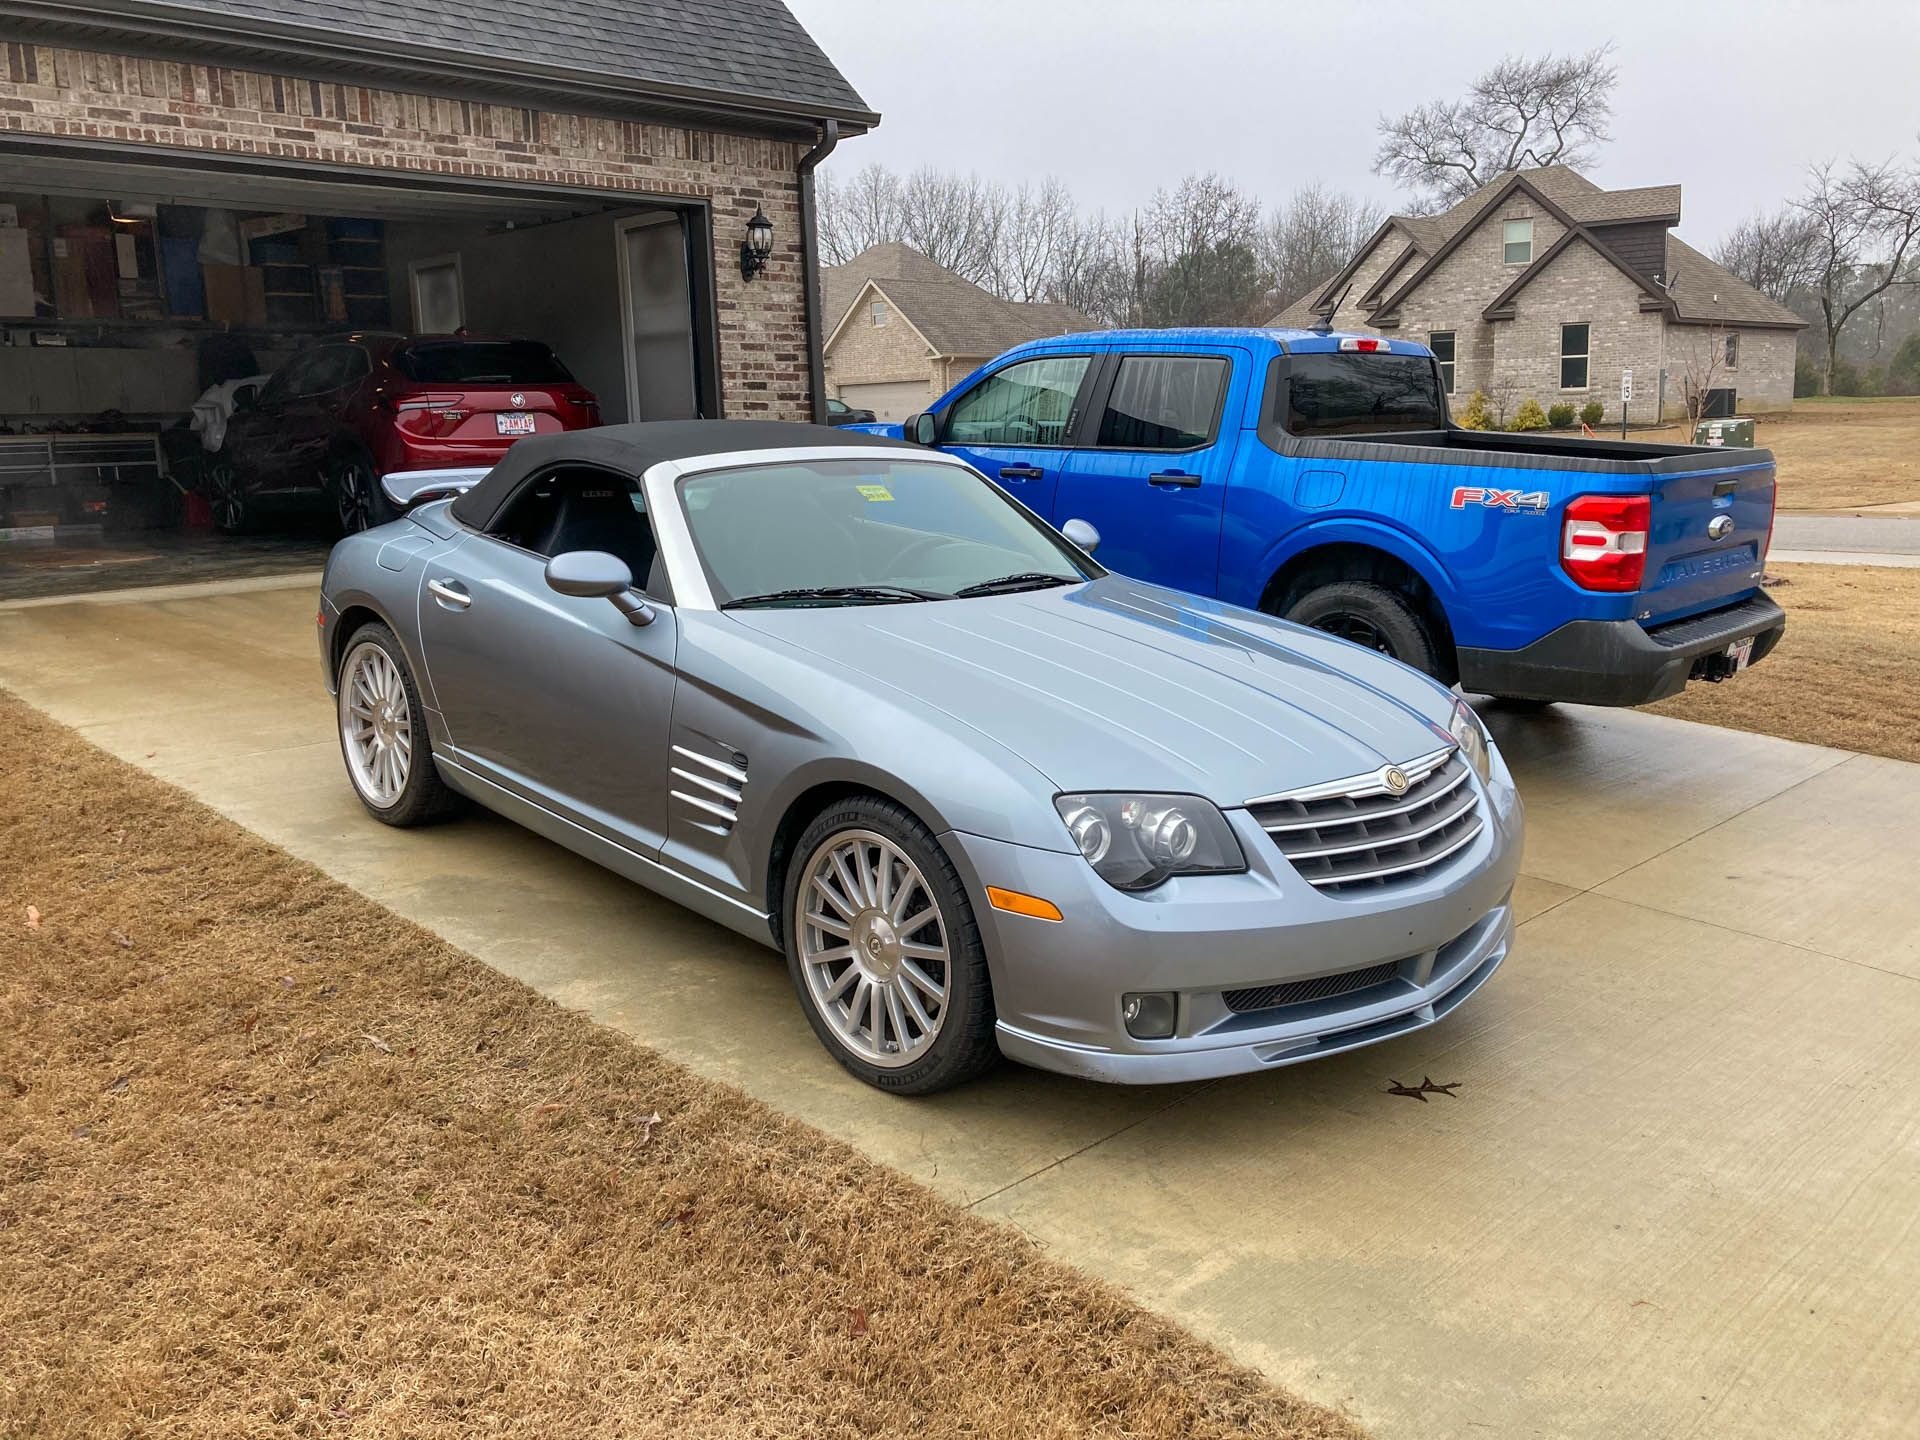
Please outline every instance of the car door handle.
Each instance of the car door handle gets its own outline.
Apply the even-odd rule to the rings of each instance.
[[[1157,487],[1172,487],[1193,488],[1202,485],[1202,477],[1196,474],[1174,470],[1152,473],[1147,477],[1150,484]]]
[[[998,472],[1001,479],[1018,481],[1035,480],[1042,478],[1045,471],[1038,467],[1028,466],[1002,466]]]
[[[464,586],[455,581],[440,579],[431,579],[427,585],[428,591],[443,608],[455,610],[464,610],[472,604],[472,596]]]

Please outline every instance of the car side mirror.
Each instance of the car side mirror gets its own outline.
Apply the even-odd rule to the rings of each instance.
[[[1093,554],[1101,542],[1101,537],[1097,529],[1090,523],[1082,519],[1075,518],[1067,520],[1060,531],[1067,540],[1089,555]]]
[[[247,384],[236,387],[232,395],[233,410],[252,410],[258,406],[260,391],[258,384]]]
[[[578,598],[606,598],[636,627],[653,623],[655,612],[633,589],[633,577],[626,563],[612,554],[598,551],[569,551],[552,557],[545,567],[546,584],[555,592]]]
[[[920,412],[909,417],[903,426],[903,434],[909,439],[921,445],[932,448],[938,441],[938,426],[936,418],[931,412]]]

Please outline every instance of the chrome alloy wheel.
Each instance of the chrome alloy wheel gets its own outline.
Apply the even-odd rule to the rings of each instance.
[[[341,462],[334,479],[336,509],[343,532],[350,535],[367,530],[375,524],[373,488],[376,482],[369,464],[357,458],[350,458]]]
[[[947,923],[918,865],[892,841],[872,830],[852,829],[832,834],[807,860],[794,918],[802,965],[813,1001],[841,1042],[862,1060],[885,1069],[905,1066],[919,1057],[938,1035],[946,1015],[951,975]]]
[[[344,751],[352,781],[363,798],[376,807],[384,810],[398,803],[411,773],[412,744],[411,713],[404,681],[398,665],[382,646],[365,640],[352,648],[340,676],[338,713]]]

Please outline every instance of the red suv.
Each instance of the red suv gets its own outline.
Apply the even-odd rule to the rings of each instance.
[[[207,491],[217,526],[230,533],[245,529],[268,504],[325,496],[332,504],[343,529],[351,534],[395,517],[377,479],[393,471],[490,466],[521,436],[592,427],[599,423],[598,403],[545,344],[527,340],[457,335],[415,336],[359,333],[320,340],[299,352],[258,390],[240,389],[221,452],[209,469]]]

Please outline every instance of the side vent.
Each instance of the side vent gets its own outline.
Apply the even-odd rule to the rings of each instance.
[[[719,834],[729,833],[737,821],[739,804],[747,781],[747,769],[730,758],[722,759],[676,744],[672,746],[673,763],[670,767],[670,798],[691,812],[687,818],[693,823]]]

